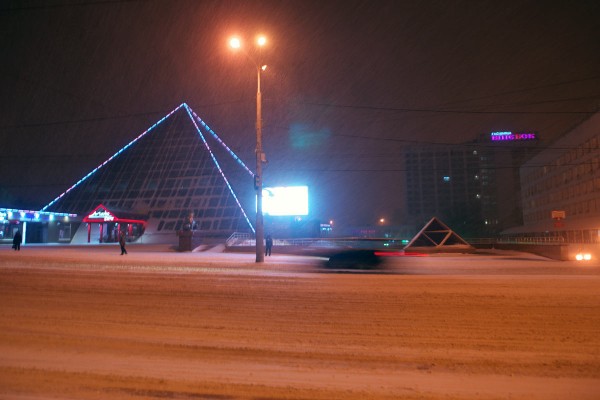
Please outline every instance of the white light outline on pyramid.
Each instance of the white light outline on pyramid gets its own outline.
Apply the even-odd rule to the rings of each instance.
[[[241,211],[253,232],[255,234],[255,229],[251,223],[239,201],[233,189],[229,183],[215,156],[211,150],[209,145],[197,124],[192,114],[193,112],[187,104],[183,103],[184,107],[202,140],[212,159],[224,180]],[[245,168],[245,166],[237,156],[234,157],[237,159]],[[225,146],[228,151],[232,154],[234,153],[228,149],[230,148]],[[217,137],[215,133],[210,130],[213,136]],[[206,124],[202,124],[208,129],[210,129]],[[224,144],[219,138],[220,143]],[[202,119],[198,118],[200,121]]]
[[[86,180],[101,168],[118,156],[144,136],[155,128],[181,108],[184,107],[188,115],[208,150],[210,155],[229,189],[253,232],[256,232],[233,190],[226,178],[209,146],[192,116],[192,112],[201,123],[226,149],[234,158],[239,163],[253,176],[255,176],[240,159],[225,144],[191,109],[185,102],[178,106],[139,135],[102,163],[95,168],[90,172],[41,209],[40,211],[44,211],[55,203],[80,184]]]
[[[245,170],[253,177],[255,175],[243,162],[220,138],[193,110],[186,104],[186,109],[193,114],[193,115],[204,128],[227,150],[234,159],[240,163]]]

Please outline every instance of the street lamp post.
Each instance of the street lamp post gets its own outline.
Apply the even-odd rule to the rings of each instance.
[[[256,162],[255,185],[257,202],[256,227],[256,262],[264,262],[264,226],[262,206],[262,164],[263,160],[262,141],[262,103],[260,87],[261,67],[257,67],[257,84],[256,107]]]
[[[264,225],[262,207],[262,164],[265,158],[262,148],[262,110],[261,87],[261,72],[266,69],[266,65],[261,65],[249,56],[247,52],[244,52],[256,67],[257,73],[256,115],[256,168],[254,178],[254,185],[256,192],[256,200],[257,206],[255,228],[256,246],[256,263],[264,262]],[[230,46],[234,49],[241,49],[241,41],[237,38],[230,39]],[[266,44],[266,39],[262,36],[257,39],[257,45],[261,47]]]

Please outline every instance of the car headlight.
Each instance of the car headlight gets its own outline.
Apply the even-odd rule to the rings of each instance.
[[[577,261],[583,261],[581,260],[588,261],[592,259],[592,257],[590,253],[577,253],[575,257]]]

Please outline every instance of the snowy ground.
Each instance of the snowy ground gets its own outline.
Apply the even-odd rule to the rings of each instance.
[[[0,398],[27,400],[50,399],[256,399],[600,399],[600,266],[598,262],[561,262],[515,252],[490,252],[486,254],[388,258],[380,270],[367,272],[323,270],[321,259],[276,255],[257,265],[253,254],[175,253],[166,248],[130,245],[128,256],[119,256],[118,246],[25,247],[18,253],[0,246]]]

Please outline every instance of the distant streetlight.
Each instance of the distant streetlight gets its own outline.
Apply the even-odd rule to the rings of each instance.
[[[261,79],[261,72],[266,70],[266,65],[261,65],[259,61],[253,58],[244,50],[244,53],[256,68],[257,74],[256,114],[256,169],[254,177],[254,186],[256,191],[257,205],[256,221],[255,225],[256,247],[256,262],[264,262],[264,228],[262,206],[262,164],[266,159],[262,149],[262,120],[261,97],[260,83]],[[236,37],[232,37],[229,42],[230,47],[235,50],[243,49],[241,40]],[[256,45],[261,49],[266,43],[266,38],[263,36],[259,36],[256,41]]]

